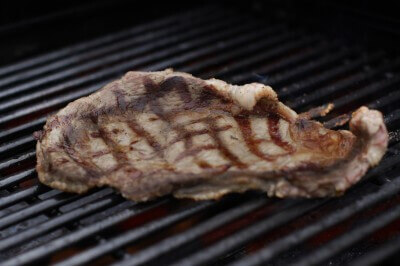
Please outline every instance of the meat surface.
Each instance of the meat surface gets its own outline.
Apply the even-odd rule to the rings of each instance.
[[[388,134],[380,112],[363,107],[354,112],[350,121],[350,131],[344,130],[335,131],[325,128],[321,123],[310,120],[317,112],[326,113],[331,107],[299,115],[279,101],[275,92],[268,86],[256,83],[240,86],[230,85],[218,79],[202,80],[189,74],[168,70],[158,72],[129,72],[122,78],[107,85],[92,95],[76,100],[48,119],[43,131],[37,134],[37,170],[40,181],[54,188],[70,192],[82,193],[94,187],[109,186],[116,188],[124,197],[137,201],[144,201],[171,193],[177,197],[193,198],[197,200],[216,199],[227,193],[253,189],[265,191],[269,196],[286,197],[320,197],[340,195],[363,176],[370,167],[376,165],[385,153],[388,142]]]

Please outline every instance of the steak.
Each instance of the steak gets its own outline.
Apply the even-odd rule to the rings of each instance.
[[[339,195],[362,178],[370,166],[375,166],[384,155],[388,142],[388,134],[380,112],[362,106],[351,115],[350,130],[330,130],[311,118],[327,113],[331,107],[314,109],[309,112],[299,115],[279,101],[275,92],[268,86],[258,83],[236,86],[217,79],[202,80],[189,74],[167,70],[158,72],[130,72],[120,79],[109,84],[93,94],[74,101],[48,119],[43,131],[37,133],[37,172],[41,182],[54,188],[70,192],[83,193],[94,187],[109,186],[116,188],[126,198],[137,201],[144,201],[171,193],[175,196],[199,200],[216,199],[227,193],[253,189],[265,191],[269,196],[286,197],[322,197]]]

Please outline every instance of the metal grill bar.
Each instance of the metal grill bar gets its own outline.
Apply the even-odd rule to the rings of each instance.
[[[86,205],[81,208],[76,209],[66,213],[67,214],[60,215],[36,226],[20,232],[0,241],[0,251],[4,251],[5,249],[9,249],[19,244],[21,244],[37,236],[39,236],[73,221],[75,221],[83,217],[105,208],[111,205],[115,205],[121,199],[115,196],[111,196]]]
[[[155,31],[151,30],[145,34],[129,36],[130,38],[111,43],[103,47],[99,47],[81,54],[74,54],[60,60],[37,67],[23,72],[8,76],[0,80],[0,88],[4,88],[9,85],[17,82],[20,83],[39,75],[44,74],[70,66],[81,63],[87,60],[111,53],[117,53],[124,49],[127,49],[148,42],[158,42],[158,39],[164,38],[182,31],[189,30],[193,27],[207,23],[212,24],[214,20],[218,20],[220,15],[216,11],[212,12],[206,17],[202,14],[198,14],[198,16],[191,16],[191,23],[185,23],[174,25],[176,26],[164,28]],[[3,97],[11,95],[3,94]]]
[[[184,63],[197,58],[203,57],[209,55],[215,54],[229,48],[234,48],[237,46],[246,44],[249,40],[249,38],[244,38],[244,36],[241,36],[240,43],[236,43],[236,45],[232,46],[231,43],[235,41],[231,40],[223,45],[218,45],[215,47],[207,47],[190,52],[180,56],[176,58],[172,58],[171,60],[152,65],[143,69],[146,70],[156,70],[163,69],[169,66],[179,67]],[[288,35],[292,35],[288,38],[285,33],[279,33],[283,35],[277,34],[268,41],[264,42],[265,48],[272,44],[277,45],[283,42],[287,39],[294,38],[297,33],[295,32]],[[254,36],[254,41],[256,41],[258,37]],[[275,28],[272,30],[277,30],[280,28]]]
[[[35,177],[35,173],[36,173],[35,169],[29,169],[8,177],[6,177],[0,180],[0,189],[3,189],[13,185],[19,182]]]
[[[333,102],[335,106],[335,108],[341,108],[341,107],[349,104],[353,101],[362,99],[362,98],[377,92],[380,91],[384,91],[389,88],[393,86],[398,84],[400,81],[400,76],[397,76],[392,78],[381,81],[376,82],[363,88],[352,94],[347,94],[341,97],[334,100]]]
[[[318,41],[318,36],[311,36],[306,38],[302,38],[297,41],[288,43],[281,46],[256,55],[257,56],[251,56],[238,62],[233,65],[223,69],[217,73],[213,72],[210,72],[203,74],[204,77],[209,78],[214,76],[221,79],[228,78],[228,76],[234,73],[245,69],[246,68],[258,63],[272,59],[290,52],[292,50],[299,49]]]
[[[0,230],[10,225],[15,223],[33,216],[37,214],[56,207],[71,201],[79,196],[75,195],[60,194],[53,198],[48,199],[35,204],[16,212],[1,218],[0,219]]]
[[[122,2],[124,1],[119,0],[113,1],[101,0],[96,3],[92,3],[86,4],[80,7],[75,7],[64,9],[60,11],[55,11],[54,13],[36,16],[20,21],[9,24],[2,25],[0,28],[0,33],[6,33],[20,30],[21,29],[29,27],[33,27],[36,25],[44,22],[51,23],[58,19],[67,17],[69,15],[83,14],[88,11],[93,10],[92,11],[105,8]]]
[[[45,211],[59,207],[60,211],[68,206],[72,205],[79,206],[83,203],[90,203],[91,201],[98,200],[103,197],[110,195],[113,191],[110,189],[105,188],[101,190],[84,197],[80,197],[76,195],[67,194],[57,190],[52,190],[55,192],[52,196],[45,199],[36,204],[31,205],[23,209],[0,218],[0,229],[33,216],[36,216]],[[44,193],[46,194],[50,192]],[[37,197],[40,198],[40,196]]]
[[[324,97],[330,96],[334,93],[344,90],[350,86],[372,78],[389,70],[399,66],[400,62],[400,59],[397,59],[392,62],[381,66],[367,73],[360,73],[351,77],[351,78],[345,80],[334,85],[319,89],[314,92],[307,95],[307,97],[303,96],[297,98],[293,100],[293,104],[290,106],[297,109],[304,106],[311,104]]]
[[[48,243],[35,248],[18,256],[2,262],[5,265],[12,265],[16,264],[20,265],[29,263],[49,255],[54,252],[86,238],[100,232],[129,218],[133,216],[156,207],[165,202],[165,200],[161,200],[156,202],[151,203],[144,206],[135,206],[134,202],[131,206],[137,208],[131,208],[125,209],[117,214],[110,217],[99,222],[85,227],[61,237],[54,240]]]
[[[31,133],[34,130],[41,128],[46,121],[47,117],[46,115],[46,117],[42,117],[16,127],[0,132],[0,140],[9,139],[7,138],[14,137],[15,139],[15,135],[23,132],[27,132]]]
[[[5,169],[13,167],[24,161],[29,160],[35,158],[36,152],[34,151],[30,152],[28,152],[24,154],[17,158],[8,160],[0,163],[0,171],[2,171]]]
[[[384,244],[380,247],[375,250],[369,251],[366,255],[362,256],[354,261],[352,261],[352,265],[355,266],[376,265],[381,265],[383,264],[378,264],[382,261],[383,261],[388,258],[398,253],[400,249],[400,239],[398,238],[396,239],[388,242]],[[386,260],[389,261],[391,260]]]
[[[174,15],[135,27],[112,34],[106,35],[89,41],[66,47],[62,49],[32,58],[24,61],[0,68],[0,77],[19,71],[54,61],[55,60],[77,53],[111,43],[120,39],[126,38],[132,35],[138,35],[145,32],[171,26],[175,23],[182,20],[184,21],[192,16],[202,15],[219,8],[214,5],[211,6],[206,6],[202,8],[196,8],[195,10],[186,12],[178,16]]]
[[[360,226],[344,235],[326,244],[322,247],[318,249],[309,256],[296,262],[297,265],[301,266],[316,265],[322,262],[361,240],[379,229],[382,228],[400,217],[400,205],[393,207],[390,211],[382,213],[364,225]]]
[[[7,160],[0,163],[0,171],[9,169],[14,167],[25,161],[27,161],[31,159],[35,159],[36,152],[34,151],[30,152],[25,153],[19,157],[14,159]]]
[[[279,94],[281,98],[293,97],[293,95],[297,95],[303,93],[319,86],[328,81],[336,79],[342,75],[351,73],[364,65],[373,63],[378,60],[382,59],[385,53],[379,52],[366,57],[362,57],[346,65],[339,65],[333,68],[319,74],[303,80],[297,81],[293,84],[286,87],[285,90],[280,90]]]
[[[101,87],[105,85],[113,79],[109,79],[102,82],[92,86],[87,87],[77,92],[72,93],[68,93],[60,97],[51,99],[38,104],[32,105],[22,109],[16,111],[4,116],[0,117],[0,125],[39,111],[42,110],[53,107],[54,108],[62,104],[75,99],[89,94],[97,90]]]
[[[4,145],[0,146],[0,157],[6,155],[8,155],[8,153],[13,151],[24,146],[30,145],[34,144],[35,140],[33,136],[31,135],[27,135],[29,136],[26,136],[11,142]]]
[[[361,181],[362,182],[364,182],[375,176],[382,174],[386,171],[387,171],[392,167],[396,166],[399,162],[400,164],[400,160],[399,156],[392,156],[388,158],[386,158],[380,163],[378,167],[371,169],[364,177]]]
[[[220,241],[213,245],[193,254],[178,262],[173,264],[175,266],[202,265],[228,252],[236,247],[238,247],[273,229],[286,223],[298,217],[303,215],[311,210],[320,206],[325,202],[323,201],[311,202],[303,201],[302,204],[298,204],[293,207],[277,213],[276,214],[248,227],[244,230],[238,232]]]
[[[400,99],[400,91],[398,90],[391,92],[385,96],[382,97],[370,104],[369,105],[370,108],[381,108],[392,104],[396,102]]]
[[[338,44],[334,43],[324,43],[321,45],[310,49],[303,52],[299,52],[284,58],[275,63],[269,64],[265,66],[260,67],[250,73],[240,73],[229,79],[235,84],[240,83],[252,82],[255,74],[261,76],[271,75],[273,73],[277,73],[287,68],[295,66],[304,62],[305,61],[311,60],[317,57],[321,56],[334,49],[338,49]],[[267,78],[264,82],[267,82]]]
[[[296,33],[285,33],[279,36],[274,36],[265,40],[262,40],[258,42],[251,43],[244,47],[240,47],[232,51],[229,51],[225,53],[218,54],[214,57],[207,59],[196,64],[181,68],[180,70],[185,72],[192,73],[199,73],[205,69],[209,69],[210,67],[214,67],[230,60],[237,57],[242,57],[249,54],[254,53],[258,53],[263,50],[278,44],[284,41],[288,41],[292,39],[297,38],[301,34],[300,32]],[[285,29],[283,26],[281,30]]]
[[[302,78],[307,75],[317,70],[325,68],[331,64],[337,62],[341,60],[355,51],[353,51],[346,49],[340,50],[334,53],[331,53],[318,59],[319,60],[309,62],[298,67],[276,75],[272,78],[268,80],[268,85],[279,88],[285,83],[285,84],[299,78]]]
[[[130,231],[117,238],[108,239],[107,242],[95,248],[90,249],[62,262],[58,264],[58,266],[77,265],[83,265],[100,257],[114,250],[122,247],[128,244],[138,240],[153,233],[187,218],[190,216],[203,211],[210,207],[214,207],[212,202],[201,202],[203,203],[196,204],[195,207],[189,208],[185,208],[184,210],[176,212],[175,214],[169,215],[156,221],[149,223],[144,226]]]
[[[190,31],[185,31],[165,39],[139,46],[135,48],[124,51],[117,51],[106,56],[92,60],[83,64],[65,69],[61,72],[57,72],[17,86],[9,88],[0,92],[0,99],[23,92],[32,90],[37,87],[53,82],[59,81],[67,78],[87,71],[94,68],[100,68],[121,61],[158,49],[166,49],[170,54],[182,50],[186,47],[173,47],[168,48],[168,46],[187,40],[197,43],[191,39],[194,37],[198,37],[206,33],[212,33],[211,35],[196,41],[201,43],[208,41],[208,38],[218,38],[218,30],[222,30],[232,23],[234,25],[241,20],[238,18],[228,18],[227,20],[223,20],[215,23],[203,25]],[[255,22],[249,22],[239,26],[237,30],[235,27],[225,32],[222,37],[226,37],[232,34],[237,34],[247,26]],[[151,55],[147,55],[147,60],[157,60],[151,58]]]
[[[44,188],[43,186],[36,185],[26,189],[22,190],[14,193],[10,195],[5,196],[1,198],[0,199],[0,208],[3,208],[29,197],[31,197],[43,192]]]
[[[384,118],[386,124],[391,124],[400,119],[400,109],[397,109],[393,111],[385,117],[385,120]]]
[[[61,213],[65,213],[85,205],[85,204],[90,203],[94,201],[100,200],[100,199],[110,195],[113,194],[115,195],[114,190],[110,188],[103,188],[95,192],[93,192],[87,195],[82,197],[83,196],[80,197],[76,200],[61,206],[58,208],[58,212]]]
[[[350,205],[341,208],[314,224],[312,224],[301,229],[282,238],[275,242],[270,244],[254,254],[234,263],[235,266],[242,265],[259,265],[267,262],[278,255],[282,252],[291,248],[305,241],[326,229],[335,225],[363,210],[396,194],[400,191],[400,178],[397,178],[392,182],[383,186],[381,189],[374,193],[366,195]],[[308,266],[312,264],[304,264]]]
[[[158,257],[179,247],[194,240],[198,237],[242,216],[251,212],[267,203],[267,199],[263,198],[263,199],[252,200],[243,204],[237,206],[232,209],[225,211],[182,233],[166,239],[148,248],[136,253],[133,255],[128,255],[123,262],[116,264],[119,265],[142,265],[157,257]],[[79,261],[77,257],[73,257],[65,261],[62,265],[80,265],[85,261]],[[81,257],[85,257],[83,253]]]

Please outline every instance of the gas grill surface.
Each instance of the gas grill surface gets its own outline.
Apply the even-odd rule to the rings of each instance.
[[[399,262],[393,256],[400,251],[400,172],[397,166],[400,161],[400,92],[397,88],[400,83],[400,59],[384,50],[368,49],[346,43],[342,40],[283,19],[264,18],[234,7],[229,9],[215,4],[160,18],[116,32],[40,55],[20,62],[0,67],[0,265],[34,264],[41,265],[57,263],[61,265],[244,265],[362,265]],[[83,195],[72,195],[48,188],[38,182],[35,170],[35,142],[32,133],[42,128],[47,117],[75,99],[90,94],[130,70],[162,70],[170,67],[204,78],[216,77],[231,83],[263,82],[274,87],[282,101],[299,112],[330,102],[337,107],[324,121],[352,111],[363,104],[383,112],[391,137],[389,150],[381,163],[367,174],[364,179],[342,197],[325,199],[274,199],[257,192],[229,195],[218,201],[196,202],[165,197],[146,203],[137,203],[125,200],[110,188],[100,188]]]

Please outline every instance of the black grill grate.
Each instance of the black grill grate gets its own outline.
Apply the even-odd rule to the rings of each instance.
[[[208,263],[243,265],[284,265],[295,262],[301,265],[317,265],[329,261],[334,264],[355,262],[362,266],[366,262],[377,263],[398,251],[399,234],[392,234],[390,244],[380,245],[371,235],[400,220],[399,196],[400,182],[396,166],[400,161],[400,145],[398,135],[400,124],[400,110],[396,104],[400,97],[396,88],[399,83],[399,59],[393,59],[382,50],[372,54],[357,47],[350,48],[340,42],[279,21],[269,21],[217,6],[208,6],[69,47],[12,65],[0,68],[0,209],[0,260],[2,265],[53,263],[64,265],[82,265],[90,262],[121,265],[203,265]],[[363,181],[341,198],[318,200],[285,200],[269,199],[257,193],[228,196],[217,202],[202,202],[180,201],[168,197],[142,204],[126,201],[108,188],[98,189],[82,196],[71,195],[47,188],[37,182],[35,170],[35,142],[31,133],[42,127],[47,116],[70,101],[99,89],[102,85],[132,69],[156,70],[172,67],[205,78],[214,76],[235,83],[258,81],[273,85],[282,99],[299,112],[332,100],[338,108],[328,118],[347,113],[363,104],[382,110],[392,135],[389,152],[381,164],[369,172]],[[313,246],[313,239],[334,234],[333,238]],[[368,249],[359,243],[366,238]],[[365,250],[355,257],[354,250]],[[340,233],[331,233],[336,228]]]

